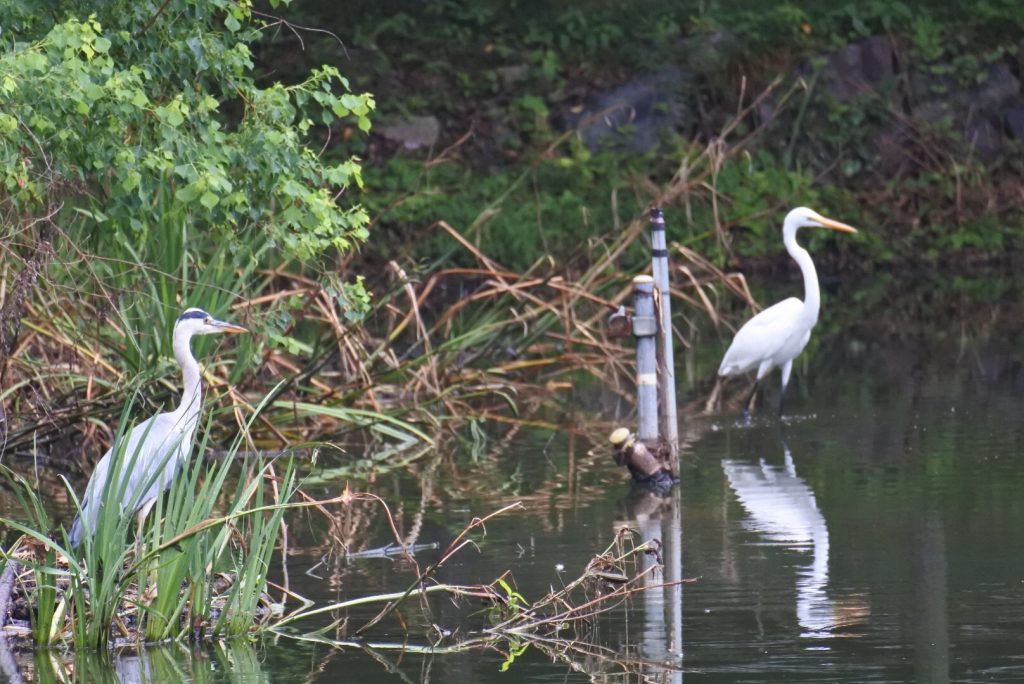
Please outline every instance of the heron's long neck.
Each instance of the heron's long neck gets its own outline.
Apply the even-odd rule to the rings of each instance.
[[[198,364],[191,352],[190,345],[191,335],[176,332],[173,341],[173,347],[176,359],[182,370],[184,388],[180,404],[174,413],[186,419],[185,423],[191,423],[200,414],[201,402],[201,372]]]
[[[804,315],[812,325],[817,321],[820,308],[820,297],[818,280],[813,262],[808,252],[796,243],[796,227],[784,226],[784,243],[788,252],[800,267],[803,276],[805,288],[804,307]]]

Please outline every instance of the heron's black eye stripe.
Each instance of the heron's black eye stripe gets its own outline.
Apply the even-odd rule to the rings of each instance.
[[[179,316],[178,321],[182,321],[190,319],[205,319],[209,318],[209,314],[207,312],[200,310],[193,310],[191,311],[187,311]]]

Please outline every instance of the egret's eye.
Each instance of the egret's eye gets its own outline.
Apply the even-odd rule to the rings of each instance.
[[[211,324],[212,323],[212,319],[209,317],[207,317],[204,322],[207,324]]]

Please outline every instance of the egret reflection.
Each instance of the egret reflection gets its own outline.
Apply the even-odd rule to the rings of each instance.
[[[763,458],[757,463],[728,459],[723,461],[722,465],[729,483],[749,517],[745,527],[760,533],[767,541],[811,554],[810,562],[802,566],[798,572],[796,583],[797,594],[796,605],[797,619],[803,631],[802,636],[820,636],[829,634],[835,623],[835,607],[827,594],[829,555],[829,537],[826,522],[818,507],[813,491],[797,474],[791,453],[784,443],[784,462],[782,466],[768,464]]]

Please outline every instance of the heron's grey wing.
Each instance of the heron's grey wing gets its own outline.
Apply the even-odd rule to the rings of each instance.
[[[135,468],[131,470],[129,486],[134,496],[134,509],[138,510],[143,504],[156,497],[163,491],[169,488],[185,460],[191,447],[192,435],[195,429],[187,429],[182,421],[187,420],[172,413],[163,413],[154,418],[149,434],[141,445]]]
[[[118,497],[121,511],[129,507],[136,510],[169,486],[190,445],[191,433],[183,433],[178,419],[171,413],[162,413],[141,422],[129,432],[122,454],[122,463],[119,472],[128,477],[127,483],[109,482],[114,459],[113,448],[104,454],[97,464],[82,499],[82,516],[76,517],[72,527],[71,540],[75,546],[83,537],[83,522],[91,534],[95,532],[103,503],[109,497]]]
[[[85,531],[84,526],[90,535],[94,534],[105,497],[109,492],[111,496],[120,489],[117,482],[108,485],[114,458],[114,445],[99,460],[87,485],[85,492],[80,501],[81,507],[81,514],[75,518],[71,532],[71,543],[77,546]],[[126,463],[137,450],[142,439],[147,436],[156,417],[152,417],[135,426],[129,433],[127,443],[123,452]],[[121,501],[121,510],[125,507],[126,501]],[[121,473],[125,470],[122,466]]]

